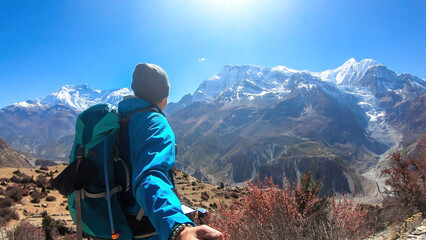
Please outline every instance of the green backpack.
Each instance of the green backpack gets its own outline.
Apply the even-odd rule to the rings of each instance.
[[[132,239],[133,235],[121,205],[119,195],[121,191],[126,191],[130,190],[130,174],[126,165],[118,156],[117,142],[120,129],[120,117],[111,104],[98,104],[87,109],[79,115],[76,124],[75,139],[70,158],[70,163],[64,171],[56,178],[52,180],[52,186],[60,191],[60,193],[68,196],[68,205],[71,216],[77,227],[77,236],[80,240],[83,233],[99,238],[112,239]],[[121,173],[124,172],[126,176],[126,184],[119,184],[116,175],[117,171]],[[125,119],[127,123],[130,116]]]

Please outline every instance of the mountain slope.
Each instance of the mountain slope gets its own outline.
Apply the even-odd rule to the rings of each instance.
[[[17,152],[9,146],[5,140],[1,138],[0,139],[0,167],[7,167],[28,168],[32,168],[32,166],[28,160],[25,156]]]
[[[42,153],[33,152],[35,148],[42,145],[47,144],[60,138],[74,134],[75,123],[78,113],[74,110],[63,105],[57,105],[50,107],[39,107],[33,108],[12,106],[0,110],[0,118],[4,120],[0,122],[0,135],[16,149],[23,151],[31,152],[41,158],[46,158],[46,156]]]
[[[175,132],[178,145],[184,147],[178,156],[179,161],[193,168],[201,168],[213,176],[201,176],[214,183],[219,181],[231,183],[254,179],[257,174],[262,177],[271,175],[277,183],[283,182],[283,176],[296,181],[304,171],[311,169],[318,178],[323,178],[325,191],[332,189],[339,192],[365,193],[360,183],[364,180],[347,163],[360,166],[364,164],[357,156],[373,150],[379,154],[384,152],[385,146],[366,137],[365,127],[369,124],[365,116],[352,95],[344,93],[305,73],[296,73],[289,80],[288,88],[290,92],[283,100],[274,105],[261,108],[241,105],[235,106],[224,105],[217,102],[201,102],[195,103],[173,114],[168,118]]]
[[[403,138],[415,140],[425,131],[424,99],[422,95],[426,93],[425,81],[408,74],[399,75],[370,59],[366,59],[359,62],[351,59],[339,68],[318,73],[290,69],[283,67],[272,68],[242,65],[233,66],[227,65],[218,75],[204,81],[193,95],[186,95],[180,102],[169,105],[166,109],[170,116],[169,120],[175,132],[178,144],[183,150],[179,151],[178,160],[183,163],[182,167],[200,169],[207,169],[208,174],[198,176],[214,181],[218,179],[232,183],[252,179],[257,173],[261,176],[272,176],[276,182],[281,182],[283,176],[297,179],[301,170],[313,169],[317,178],[325,178],[325,188],[356,193],[366,193],[367,189],[362,189],[361,182],[367,181],[356,172],[362,172],[377,164],[381,158],[386,157],[387,151],[399,146]]]
[[[0,110],[0,135],[17,150],[29,152],[40,158],[54,160],[68,160],[69,153],[74,139],[74,134],[75,124],[78,114],[85,109],[98,103],[109,103],[116,106],[123,97],[132,93],[128,88],[107,90],[93,90],[86,84],[75,86],[67,85],[52,93],[45,97],[18,103],[6,107]]]

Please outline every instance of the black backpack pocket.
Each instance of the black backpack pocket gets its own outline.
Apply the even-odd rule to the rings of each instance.
[[[80,190],[90,183],[92,180],[97,178],[97,174],[96,167],[89,159],[83,158],[70,163],[56,178],[54,178],[51,182],[52,187],[58,190],[61,194],[66,196],[75,191],[76,190]]]

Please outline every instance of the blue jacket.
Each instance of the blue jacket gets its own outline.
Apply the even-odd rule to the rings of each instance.
[[[135,114],[130,118],[129,127],[130,163],[132,170],[132,184],[133,194],[138,204],[126,210],[136,213],[140,205],[159,234],[147,239],[168,239],[173,228],[178,224],[183,224],[188,223],[193,224],[191,220],[183,214],[181,207],[181,203],[173,191],[173,186],[168,177],[168,173],[175,164],[175,138],[172,130],[160,109],[160,113],[152,112],[139,112]],[[126,99],[119,103],[118,110],[122,117],[128,116],[138,109],[145,109],[153,105],[142,99],[134,97]]]

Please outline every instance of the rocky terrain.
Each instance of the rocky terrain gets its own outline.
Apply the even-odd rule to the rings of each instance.
[[[15,167],[22,168],[20,167],[28,168],[32,167],[32,166],[29,160],[25,154],[22,154],[16,151],[12,148],[9,145],[4,139],[0,138],[0,168],[3,167]]]
[[[404,222],[400,224],[396,225],[390,226],[385,230],[381,232],[368,237],[364,240],[386,240],[390,239],[411,240],[422,240],[426,239],[426,220],[421,217],[422,216],[418,214],[409,218]]]
[[[210,185],[202,182],[191,176],[176,169],[175,171],[175,183],[182,203],[195,209],[202,208],[209,210],[217,209],[217,204],[221,202],[228,204],[233,200],[238,199],[244,192],[242,188],[236,187],[224,187]],[[16,211],[19,216],[19,220],[12,220],[5,225],[6,229],[11,229],[22,221],[26,221],[36,226],[41,226],[42,214],[45,211],[52,217],[57,220],[61,220],[66,225],[70,227],[75,228],[74,224],[67,209],[67,198],[61,195],[58,191],[51,189],[47,189],[47,195],[56,198],[52,201],[48,201],[45,197],[40,199],[39,203],[32,203],[31,200],[33,199],[31,195],[32,191],[41,191],[42,188],[34,186],[28,186],[31,184],[28,183],[24,184],[18,184],[21,188],[29,189],[29,195],[24,196],[21,200],[13,204],[11,209]],[[20,176],[25,175],[35,179],[40,175],[45,176],[50,174],[54,177],[58,175],[66,166],[65,164],[55,166],[38,168],[16,168],[4,167],[0,168],[0,175],[2,179],[0,183],[0,187],[4,190],[17,184],[9,180],[13,177],[17,177],[17,170]]]

